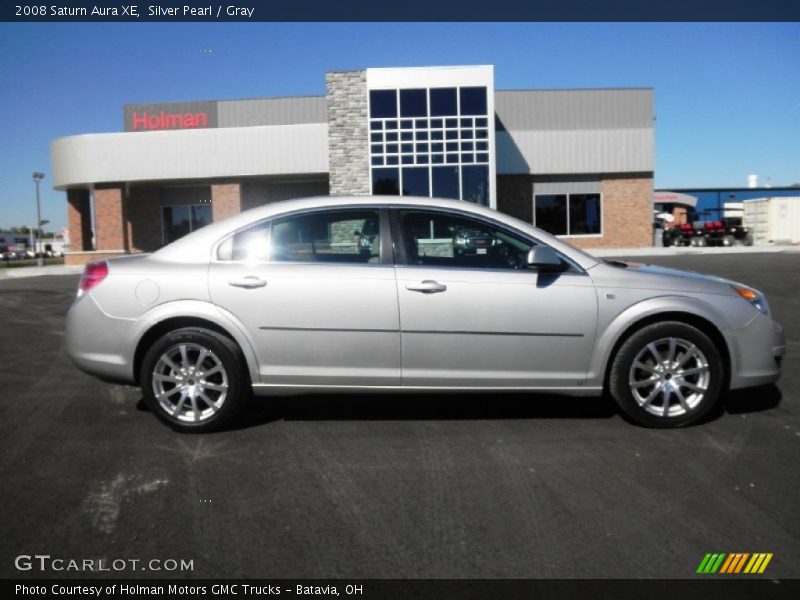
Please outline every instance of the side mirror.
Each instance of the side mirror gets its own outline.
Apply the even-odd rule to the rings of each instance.
[[[552,272],[557,272],[563,270],[563,264],[561,260],[554,250],[547,246],[541,246],[533,247],[529,252],[527,258],[527,264],[529,268],[534,268],[541,271]]]

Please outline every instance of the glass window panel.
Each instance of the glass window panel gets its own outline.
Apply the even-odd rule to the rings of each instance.
[[[212,213],[212,208],[210,204],[200,204],[196,205],[192,205],[192,232],[212,222],[213,218]]]
[[[453,118],[451,119],[446,119],[445,122],[445,126],[448,128],[454,128],[458,126],[458,119]]]
[[[399,180],[399,168],[382,168],[372,170],[372,187],[374,195],[399,195],[400,191]],[[389,159],[394,158],[396,162],[396,157],[389,157]],[[387,163],[391,164],[388,159]]]
[[[416,138],[419,142],[419,140],[425,141],[428,140],[428,132],[426,131],[418,131],[416,134]]]
[[[459,146],[458,142],[450,142],[446,143],[446,150],[449,152],[453,152],[458,151]]]
[[[441,154],[434,154],[431,159],[433,164],[443,163],[444,161],[444,156]]]
[[[407,168],[403,167],[403,186],[402,195],[407,196],[430,196],[429,185],[429,171],[427,167],[413,167]]]
[[[394,143],[395,144],[387,144],[386,147],[386,152],[389,153],[397,153],[398,151],[398,144]]]
[[[469,127],[470,129],[473,125],[473,120],[470,118],[464,118],[460,119],[460,127],[464,128],[465,127]]]
[[[409,141],[413,139],[413,132],[402,132],[401,135],[401,140],[404,141]]]
[[[457,92],[456,88],[430,88],[431,116],[448,116],[457,114]]]
[[[465,130],[461,130],[461,138],[464,139],[472,139],[473,137],[473,130],[469,129],[463,129]]]
[[[462,158],[461,159],[463,163],[473,163],[474,161],[474,155],[470,153],[466,154],[462,154]]]
[[[431,128],[442,128],[443,126],[443,120],[441,119],[432,119],[431,122]]]
[[[458,131],[454,130],[448,130],[450,131],[446,131],[446,139],[450,140],[451,139],[458,139]]]
[[[475,120],[477,128],[478,127],[487,127],[489,121],[485,118],[478,118]]]
[[[413,155],[402,155],[401,158],[401,164],[405,165],[409,164],[413,164],[413,159],[414,159]]]
[[[535,226],[555,235],[563,235],[567,233],[567,196],[562,194],[557,195],[535,195]]]
[[[370,123],[370,126],[371,130],[380,130],[384,127],[383,126],[382,122],[378,121],[374,121]]]
[[[379,219],[378,212],[373,210],[346,210],[344,211],[318,212],[285,218],[273,223],[270,241],[270,259],[276,261],[329,262],[364,263],[379,262]]]
[[[487,87],[463,87],[459,89],[460,95],[460,115],[478,115],[483,116],[487,115]]]
[[[444,147],[444,143],[434,143],[432,144],[431,145],[431,151],[434,152],[443,152]]]
[[[191,227],[192,215],[190,206],[174,206],[172,207],[163,207],[162,212],[164,227],[164,231],[165,243],[169,243],[191,232]]]
[[[386,133],[385,135],[387,143],[389,141],[397,141],[399,135],[395,132],[390,132],[392,133]]]
[[[416,163],[419,164],[428,164],[429,160],[429,155],[425,154],[420,154],[422,155],[417,155],[417,158]]]
[[[484,151],[488,150],[488,142],[482,141],[484,142],[476,142],[476,150],[480,151]]]
[[[418,119],[416,120],[415,121],[415,128],[420,129],[424,129],[428,128],[428,124],[427,120],[423,119]]]
[[[403,211],[401,215],[401,223],[408,259],[411,264],[479,269],[515,269],[522,270],[527,268],[527,256],[533,244],[493,225],[479,220],[441,213],[424,211]]]
[[[401,129],[412,129],[413,127],[413,121],[411,120],[402,120],[401,123]]]
[[[370,137],[371,142],[382,142],[383,140],[383,134],[381,133],[372,133]]]
[[[382,156],[373,156],[371,160],[371,164],[374,166],[381,166],[384,164]]]
[[[446,155],[446,162],[450,164],[457,163],[459,162],[458,157],[459,159],[458,154],[450,154]]]
[[[391,156],[387,156],[386,159],[386,164],[389,165],[397,165],[398,163],[398,157],[395,155]]]
[[[431,139],[434,140],[442,140],[443,138],[443,132],[441,131],[435,131],[431,132]]]
[[[475,135],[476,133],[475,137],[479,139],[487,139],[488,137],[488,131],[484,129],[478,129],[480,130],[476,130]]]
[[[269,259],[270,249],[270,232],[271,224],[268,220],[252,226],[245,230],[234,235],[230,243],[230,254],[227,256],[219,256],[223,260],[246,261],[265,261]]]
[[[416,152],[418,152],[427,153],[428,151],[429,145],[426,143],[417,143],[416,146]]]
[[[398,121],[395,120],[385,121],[385,129],[390,130],[396,130],[398,127]]]
[[[425,89],[404,89],[400,91],[400,108],[402,117],[422,117],[427,116],[427,94]]]
[[[371,153],[375,154],[379,154],[383,152],[383,148],[382,144],[372,144],[371,147]]]
[[[444,167],[436,167],[432,168],[432,195],[436,197],[455,199],[459,199],[459,171],[458,167],[450,166]]]
[[[462,142],[461,145],[461,150],[464,151],[472,151],[473,149],[473,143],[471,142]]]
[[[600,194],[569,194],[569,233],[572,235],[601,234],[601,221],[600,198]]]
[[[489,193],[489,189],[488,166],[464,166],[462,169],[462,199],[477,203],[483,205],[488,205]]]
[[[409,143],[403,143],[405,144],[401,144],[401,151],[404,153],[409,153],[413,151],[413,144]]]
[[[489,155],[485,153],[481,153],[476,155],[476,160],[479,162],[488,162],[489,160]]]
[[[385,118],[397,116],[397,101],[396,90],[370,90],[370,116],[373,118]]]

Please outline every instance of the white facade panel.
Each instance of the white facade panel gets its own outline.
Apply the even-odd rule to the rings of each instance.
[[[497,174],[535,174],[602,173],[647,172],[654,171],[654,135],[652,129],[627,129],[623,130],[535,131],[496,132]]]
[[[218,178],[265,175],[286,175],[328,172],[328,125],[323,123],[314,124],[126,133],[92,134],[66,137],[55,140],[50,148],[54,185],[58,189],[95,183]]]

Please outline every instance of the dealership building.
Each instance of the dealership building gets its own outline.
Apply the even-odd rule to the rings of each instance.
[[[95,258],[151,251],[203,225],[266,203],[306,196],[379,194],[456,198],[489,206],[556,234],[581,247],[639,247],[652,245],[654,145],[653,89],[495,90],[493,66],[382,68],[326,73],[326,95],[292,97],[125,105],[122,132],[85,134],[56,139],[51,146],[54,188],[66,191],[70,245],[67,263],[78,264]]]

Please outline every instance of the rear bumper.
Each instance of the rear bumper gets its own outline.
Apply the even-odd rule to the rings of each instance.
[[[67,353],[80,370],[105,380],[121,383],[135,383],[130,361],[123,350],[124,343],[133,324],[132,320],[111,317],[102,311],[89,293],[76,300],[71,306],[66,318],[66,341]]]
[[[767,317],[760,315],[746,326],[733,332],[737,358],[732,365],[730,389],[736,389],[774,383],[780,378],[782,360],[786,350],[785,336],[781,325]]]

